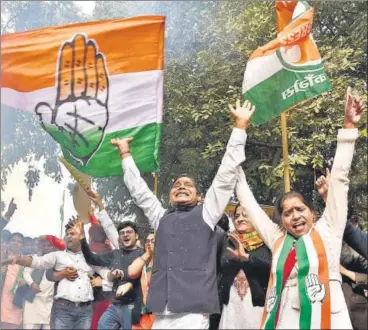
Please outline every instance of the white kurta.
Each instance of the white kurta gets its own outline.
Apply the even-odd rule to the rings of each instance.
[[[40,324],[49,325],[50,321],[51,310],[53,302],[54,287],[54,283],[47,280],[45,274],[44,275],[39,285],[41,292],[37,294],[32,302],[25,301],[23,313],[23,324]],[[29,285],[33,283],[31,276],[33,269],[26,268],[23,275],[25,280]]]
[[[328,261],[330,282],[331,312],[331,329],[352,329],[351,323],[341,286],[341,276],[339,272],[340,257],[343,235],[346,224],[347,216],[347,199],[349,182],[348,177],[354,151],[354,144],[358,134],[358,129],[340,129],[338,135],[338,144],[329,182],[329,188],[325,211],[315,226],[324,244]],[[237,187],[237,195],[241,205],[248,215],[257,231],[260,235],[267,246],[272,250],[275,242],[283,233],[280,227],[274,223],[262,209],[255,199],[246,181],[244,173],[239,167]],[[298,270],[296,265],[288,278],[281,296],[279,322],[278,320],[277,329],[299,329],[300,308],[299,291],[297,280]]]
[[[248,281],[246,280],[246,276],[243,270],[241,270],[242,274],[245,278],[247,288],[246,288],[244,296],[242,300],[235,285],[236,278],[230,289],[229,303],[223,307],[219,329],[258,329],[261,322],[263,311],[263,307],[257,306],[253,306],[252,300],[252,296]]]

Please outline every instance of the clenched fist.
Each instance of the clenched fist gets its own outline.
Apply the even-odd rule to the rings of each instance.
[[[97,44],[92,40],[88,40],[83,34],[76,34],[71,41],[66,41],[62,46],[59,53],[56,84],[57,92],[55,104],[51,105],[45,102],[41,102],[36,105],[35,111],[39,118],[44,129],[59,143],[64,147],[77,162],[86,165],[102,143],[106,126],[108,122],[108,107],[109,83],[105,60],[102,54],[97,52]]]

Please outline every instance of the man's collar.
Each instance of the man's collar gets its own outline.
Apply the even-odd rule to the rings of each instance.
[[[172,213],[177,212],[189,211],[196,207],[198,205],[177,205],[179,206],[171,207],[169,208],[167,212],[168,214]]]
[[[73,251],[67,248],[66,247],[65,252],[77,255],[78,254],[82,254],[82,250],[76,251],[78,252],[73,252]]]

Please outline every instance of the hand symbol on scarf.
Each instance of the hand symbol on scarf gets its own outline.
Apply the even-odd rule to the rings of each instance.
[[[276,302],[277,297],[276,292],[276,287],[273,287],[269,294],[267,298],[266,305],[266,309],[267,313],[270,313],[273,309],[274,306]]]
[[[306,280],[307,290],[307,294],[309,298],[312,303],[318,302],[322,302],[325,296],[325,285],[320,283],[317,275],[312,273],[307,276]]]

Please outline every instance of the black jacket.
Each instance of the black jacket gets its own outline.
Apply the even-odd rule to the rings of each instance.
[[[364,291],[368,289],[368,280],[367,276],[368,268],[368,260],[359,255],[348,246],[344,245],[342,249],[340,263],[347,269],[355,272],[356,279],[355,283],[345,276],[341,277],[343,281],[342,288],[349,312],[352,323],[354,329],[367,329],[368,301],[364,293]]]
[[[367,259],[368,259],[368,233],[363,231],[358,228],[354,228],[352,224],[348,221],[344,232],[343,240],[352,248],[362,256]]]
[[[252,300],[253,306],[264,306],[268,282],[270,274],[272,258],[271,252],[265,244],[263,246],[253,251],[249,252],[250,257],[248,262],[242,262],[233,258],[227,250],[227,247],[234,248],[231,242],[227,238],[224,242],[221,255],[220,266],[221,278],[219,288],[219,293],[220,305],[224,304],[227,305],[229,301],[230,289],[236,276],[242,268],[247,278],[252,295]]]
[[[107,267],[111,269],[119,269],[124,271],[126,276],[128,267],[135,259],[144,254],[144,249],[127,250],[121,249],[117,250],[113,250],[102,253],[96,254],[91,251],[86,239],[82,239],[81,242],[82,251],[84,255],[85,259],[88,264],[98,266]],[[135,302],[137,298],[141,296],[140,278],[136,279],[131,279],[126,277],[122,280],[118,280],[114,281],[113,290],[112,288],[113,295],[112,304],[131,304]],[[118,287],[123,284],[128,283],[126,282],[131,282],[133,285],[133,290],[131,290],[122,297],[116,297],[116,292]]]

